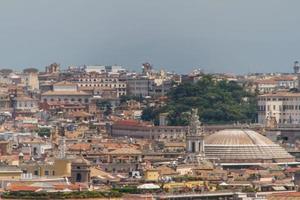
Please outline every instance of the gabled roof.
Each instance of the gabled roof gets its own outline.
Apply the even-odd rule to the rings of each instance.
[[[142,153],[141,151],[133,148],[118,148],[120,149],[116,149],[108,153],[111,154],[126,155],[134,154],[134,155],[138,154],[137,155]]]

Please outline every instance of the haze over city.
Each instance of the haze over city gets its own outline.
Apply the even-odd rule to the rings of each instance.
[[[0,0],[0,199],[51,199],[180,200],[265,200],[300,199],[300,60],[299,13],[300,1],[267,0],[263,1],[213,0],[51,0],[34,1]]]
[[[208,72],[246,73],[251,72],[270,72],[274,71],[289,72],[294,61],[300,59],[299,49],[300,41],[298,34],[300,29],[298,23],[300,2],[295,0],[287,1],[274,0],[260,1],[244,1],[230,0],[226,1],[208,0],[200,0],[180,1],[176,0],[154,1],[129,0],[125,1],[112,0],[108,1],[96,0],[35,1],[31,0],[23,1],[9,0],[11,1],[1,1],[0,12],[1,23],[0,28],[0,56],[0,68],[8,67],[16,69],[20,69],[31,66],[41,69],[50,63],[57,62],[64,67],[71,65],[93,64],[108,65],[117,64],[122,65],[132,70],[139,70],[142,62],[150,62],[157,68],[163,68],[181,73],[189,71],[195,68],[201,68]]]

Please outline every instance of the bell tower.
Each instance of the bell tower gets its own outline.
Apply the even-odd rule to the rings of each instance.
[[[192,109],[191,114],[190,123],[188,128],[188,132],[186,136],[186,150],[188,161],[193,162],[197,162],[205,157],[205,149],[204,134],[204,130],[202,124],[199,120],[198,113],[198,109]]]

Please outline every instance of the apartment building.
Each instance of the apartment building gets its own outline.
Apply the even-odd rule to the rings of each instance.
[[[165,96],[172,86],[172,82],[171,80],[157,79],[153,79],[146,77],[135,77],[133,78],[128,78],[127,81],[127,90],[129,95],[146,97],[147,96],[158,97]]]
[[[53,85],[53,89],[52,91],[48,91],[41,94],[41,98],[42,102],[63,102],[61,101],[67,102],[71,102],[76,103],[74,102],[85,104],[89,104],[90,102],[91,95],[85,92],[81,91],[79,91],[77,85],[73,83],[65,81],[61,81],[63,82],[56,83]]]
[[[282,92],[277,92],[279,93],[274,93],[266,94],[258,96],[258,104],[257,108],[258,114],[258,123],[265,124],[268,117],[275,117],[277,124],[299,124],[300,122],[300,93]]]
[[[103,73],[105,74],[93,73],[85,73],[73,78],[72,81],[78,85],[79,89],[79,90],[83,91],[92,90],[94,95],[100,94],[99,91],[104,91],[109,90],[113,93],[114,92],[116,92],[118,98],[119,97],[123,95],[126,95],[126,87],[127,89],[126,79],[121,77],[119,74],[111,74]]]

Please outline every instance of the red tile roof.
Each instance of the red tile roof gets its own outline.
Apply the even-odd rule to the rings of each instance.
[[[41,188],[39,187],[32,186],[22,185],[12,185],[8,187],[8,190],[11,191],[35,191]]]
[[[131,126],[147,126],[150,124],[143,122],[141,122],[136,120],[132,120],[128,119],[129,120],[120,120],[114,123],[114,125],[118,125]]]
[[[80,151],[78,150],[86,151],[91,149],[91,144],[83,143],[77,143],[79,144],[74,144],[69,147],[69,150],[77,150]]]
[[[54,184],[54,188],[57,190],[62,190],[66,189],[75,190],[79,190],[80,189],[80,185],[71,184],[71,185],[60,184],[56,184],[55,186]]]

